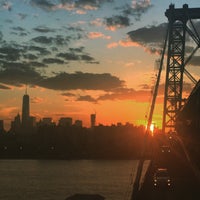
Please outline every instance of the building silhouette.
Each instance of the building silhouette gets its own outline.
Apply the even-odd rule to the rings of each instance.
[[[83,125],[82,120],[75,120],[75,121],[74,125],[80,127],[82,127],[82,123]]]
[[[41,121],[40,119],[40,123],[39,121],[38,125],[47,126],[53,126],[56,124],[52,121],[54,120],[50,117],[44,117],[44,119],[43,117]]]
[[[0,120],[0,134],[3,133],[4,133],[4,121],[2,120]]]
[[[21,126],[21,122],[19,112],[16,117],[15,115],[14,121],[11,122],[11,130],[14,132],[18,132],[16,131],[20,130]]]
[[[22,108],[22,127],[27,127],[29,125],[30,121],[30,108],[29,99],[29,95],[27,94],[27,90],[23,97]]]
[[[90,117],[91,124],[91,128],[94,128],[96,124],[96,114],[91,114]]]
[[[72,118],[70,117],[61,117],[59,120],[58,125],[61,126],[72,126]]]

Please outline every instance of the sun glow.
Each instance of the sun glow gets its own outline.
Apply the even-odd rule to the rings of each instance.
[[[153,122],[150,126],[150,130],[153,134],[154,130],[154,126]]]
[[[152,137],[154,134],[155,124],[154,123],[150,123],[152,124],[148,127],[149,126],[146,126],[146,130]]]

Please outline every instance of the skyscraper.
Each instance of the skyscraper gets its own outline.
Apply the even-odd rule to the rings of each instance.
[[[96,114],[91,114],[90,117],[91,124],[91,128],[94,128],[96,124]]]
[[[27,90],[24,96],[23,95],[22,110],[22,126],[27,126],[29,125],[30,113],[29,99],[29,95],[27,94]]]

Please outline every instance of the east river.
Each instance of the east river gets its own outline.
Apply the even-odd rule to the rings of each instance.
[[[134,160],[0,160],[0,199],[7,200],[19,199],[20,200],[63,200],[72,195],[77,193],[86,194],[98,194],[104,196],[106,200],[129,200],[131,194],[133,183],[137,169],[138,161]]]

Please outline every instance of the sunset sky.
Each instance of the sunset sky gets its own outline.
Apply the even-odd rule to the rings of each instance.
[[[151,95],[151,91],[156,79],[156,60],[160,58],[159,53],[162,48],[165,36],[167,19],[164,14],[170,3],[174,3],[176,8],[181,8],[186,2],[190,8],[200,7],[200,2],[196,0],[185,1],[165,0],[8,0],[0,0],[0,109],[0,119],[4,120],[5,129],[9,127],[10,122],[19,112],[21,116],[22,99],[27,85],[30,102],[30,113],[38,119],[45,117],[52,117],[55,122],[61,117],[71,117],[75,120],[83,120],[83,126],[90,127],[90,114],[96,113],[96,120],[97,124],[111,125],[120,122],[124,123],[129,122],[137,125],[145,123],[145,116],[149,110]],[[163,69],[160,89],[153,121],[159,126],[162,119],[163,101],[163,90],[165,71]],[[199,79],[198,55],[190,62],[189,70],[193,76]]]

